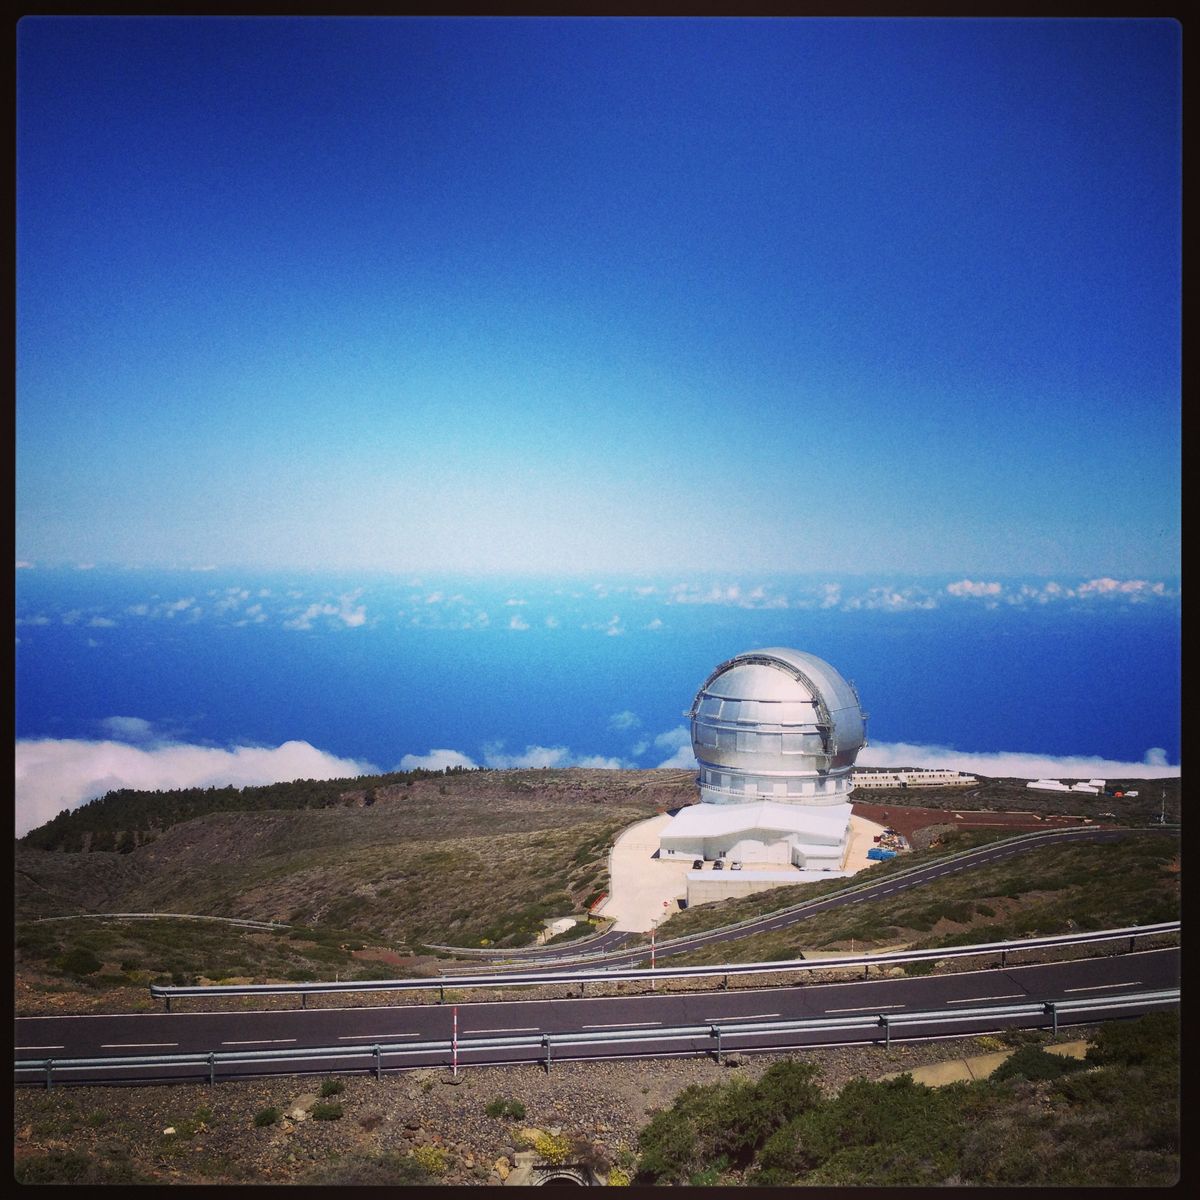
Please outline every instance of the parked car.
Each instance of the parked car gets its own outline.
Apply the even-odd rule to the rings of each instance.
[[[704,859],[695,859],[692,865],[692,870],[702,870],[704,865]]]
[[[730,864],[730,869],[736,871],[742,870],[742,863],[739,861],[732,861]]]
[[[725,864],[723,860],[718,859],[714,862],[713,866],[713,870],[722,870]]]

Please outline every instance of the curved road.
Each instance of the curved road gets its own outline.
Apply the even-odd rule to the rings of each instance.
[[[15,1057],[19,1060],[299,1049],[323,1046],[369,1047],[376,1043],[449,1040],[456,1013],[461,1061],[464,1065],[541,1061],[540,1047],[471,1050],[471,1038],[578,1031],[635,1030],[697,1024],[881,1014],[891,1017],[893,1039],[938,1037],[1035,1023],[1032,1019],[980,1016],[967,1028],[951,1024],[903,1028],[905,1011],[1126,995],[1179,985],[1180,950],[1172,948],[1065,962],[994,968],[944,975],[767,988],[750,991],[654,994],[617,997],[467,1003],[452,1007],[443,1005],[209,1013],[176,1013],[18,1018],[15,1023]],[[640,1042],[587,1044],[555,1049],[554,1060],[710,1053],[712,1039],[700,1038],[668,1043]],[[879,1039],[879,1029],[743,1035],[723,1032],[725,1050],[770,1049]],[[194,1078],[208,1069],[194,1066],[162,1066],[135,1070],[60,1069],[55,1080],[92,1083]],[[319,1062],[222,1065],[221,1077],[366,1069],[364,1060],[332,1059]],[[445,1050],[386,1056],[384,1068],[449,1065]],[[17,1076],[26,1083],[43,1083],[41,1074]],[[1071,1020],[1095,1019],[1079,1013]]]
[[[1020,854],[1048,843],[1069,842],[1113,843],[1132,833],[1150,832],[1179,836],[1179,831],[1171,828],[1148,827],[1144,829],[1101,829],[1079,828],[1036,833],[1037,841],[984,845],[951,861],[933,862],[902,878],[885,876],[875,883],[846,894],[838,894],[806,903],[803,908],[767,914],[752,923],[716,929],[657,945],[655,959],[660,960],[704,946],[781,928],[803,921],[818,913],[850,904],[883,897],[924,885],[942,877]],[[561,970],[563,962],[579,958],[586,948],[586,962],[615,966],[632,965],[649,959],[649,945],[641,944],[631,950],[620,949],[634,935],[610,931],[594,940],[589,940],[586,947],[562,947],[538,956],[537,962],[525,960],[511,969],[534,974],[543,963],[551,964],[546,969]],[[487,970],[492,973],[509,969],[509,964],[489,964]]]

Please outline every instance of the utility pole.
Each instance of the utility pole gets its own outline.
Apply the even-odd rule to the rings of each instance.
[[[656,929],[658,918],[654,918],[652,922],[651,937],[651,947],[650,968],[653,972],[655,968],[655,955]],[[651,989],[656,991],[656,983],[654,979],[651,979]]]

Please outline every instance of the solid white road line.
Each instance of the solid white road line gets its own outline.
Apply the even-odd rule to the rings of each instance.
[[[486,1034],[490,1033],[497,1034],[503,1033],[538,1032],[540,1027],[515,1027],[512,1028],[474,1029],[466,1030],[462,1030],[460,1034]]]
[[[1140,980],[1102,985],[1097,985],[1086,987],[1080,987],[1064,989],[1065,992],[1076,992],[1100,990],[1104,990],[1111,988],[1142,985]]]
[[[997,995],[978,997],[973,997],[961,999],[951,999],[946,1001],[947,1004],[956,1004],[975,1003],[989,1000],[993,1000],[1013,998],[1027,998],[1025,993]]]
[[[65,1049],[65,1046],[59,1045],[48,1045],[46,1046],[21,1046],[13,1048],[17,1051],[48,1050],[56,1050]]]
[[[828,1012],[861,1012],[880,1011],[883,1009],[902,1008],[908,1006],[905,1004],[890,1004],[888,1005],[878,1005],[862,1006],[850,1008],[839,1008],[825,1010]]]
[[[730,1016],[708,1017],[702,1018],[703,1021],[715,1023],[739,1020],[746,1020],[767,1019],[782,1016],[778,1013],[770,1013],[768,1014],[756,1014],[744,1016]]]
[[[178,1046],[178,1043],[128,1043],[126,1044],[102,1044],[100,1048],[154,1048],[173,1047]]]
[[[580,1027],[586,1029],[632,1028],[636,1027],[657,1026],[661,1025],[662,1021],[643,1021],[641,1022],[624,1022],[604,1024],[586,1024]]]
[[[242,1041],[224,1041],[220,1044],[229,1046],[244,1045],[262,1045],[285,1044],[292,1044],[296,1042],[295,1038],[288,1039],[258,1039]]]

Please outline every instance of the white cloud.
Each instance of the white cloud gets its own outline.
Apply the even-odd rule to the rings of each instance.
[[[546,627],[551,629],[558,628],[560,624],[559,620],[555,615],[550,615],[545,618],[545,622]]]
[[[966,752],[943,746],[902,743],[873,743],[859,752],[857,764],[866,767],[897,767],[904,766],[952,769],[986,776],[1025,778],[1059,777],[1074,778],[1174,777],[1180,775],[1180,767],[1168,765],[1164,750],[1151,748],[1141,763],[1124,762],[1093,756],[1056,756],[1014,751],[988,752]]]
[[[849,597],[842,606],[842,611],[854,611],[865,610],[898,612],[903,611],[928,610],[938,607],[935,599],[919,588],[913,587],[898,589],[887,587],[874,587],[862,595]]]
[[[994,597],[1000,595],[1003,589],[999,582],[975,582],[969,579],[964,579],[948,585],[945,590],[951,595],[959,597]]]
[[[89,627],[100,628],[115,627],[118,623],[111,619],[101,616],[94,616],[88,623]]]
[[[1137,599],[1143,599],[1151,596],[1160,597],[1166,594],[1165,585],[1160,582],[1154,583],[1144,580],[1129,580],[1121,581],[1105,577],[1086,582],[1077,588],[1077,595],[1081,597],[1096,596],[1113,596]]]
[[[527,605],[528,601],[524,599],[514,598],[510,598],[505,601],[505,605],[510,607],[515,606],[523,606]]]
[[[251,786],[298,779],[326,779],[379,773],[370,763],[335,757],[303,741],[289,741],[275,748],[244,746],[222,749],[183,744],[168,744],[145,748],[109,741],[40,739],[15,743],[15,819],[17,837],[48,821],[64,809],[73,809],[88,800],[118,788],[150,790],[216,786]]]
[[[691,747],[691,738],[689,726],[681,725],[673,729],[658,735],[654,739],[654,745],[662,749],[676,749],[686,746]]]
[[[633,712],[629,710],[624,710],[611,715],[608,720],[608,725],[610,729],[621,731],[629,730],[641,724],[640,718]]]
[[[36,565],[32,562],[23,560],[16,560],[15,565],[15,569],[33,569]]]
[[[567,747],[527,746],[522,754],[507,754],[503,752],[503,742],[492,742],[484,746],[484,761],[486,766],[499,769],[504,768],[512,769],[523,768],[562,767],[571,765],[571,754]]]
[[[50,618],[40,614],[29,618],[17,618],[14,624],[19,625],[44,626],[52,623]]]
[[[644,626],[644,629],[654,631],[664,628],[664,623],[661,619],[656,617]]]
[[[681,746],[666,760],[658,764],[658,769],[672,768],[691,769],[696,767],[696,759],[689,740],[687,745]]]
[[[580,627],[586,630],[591,629],[599,630],[607,636],[621,636],[625,631],[621,623],[621,619],[619,615],[614,614],[607,622],[601,622],[587,623]]]
[[[361,590],[340,596],[336,605],[330,602],[313,602],[299,615],[283,622],[284,628],[303,631],[311,629],[314,621],[320,617],[335,618],[347,627],[359,627],[366,623],[365,605],[354,606],[353,601],[361,594]]]
[[[139,717],[114,716],[98,721],[99,726],[109,737],[128,742],[143,742],[151,740],[155,736],[153,723]]]
[[[618,758],[595,755],[581,757],[575,760],[572,765],[580,768],[593,769],[619,770],[629,765]]]
[[[478,765],[469,757],[458,751],[447,749],[434,749],[425,755],[406,754],[402,758],[397,770],[408,771],[417,769],[432,770],[442,770],[449,767],[461,767],[473,769]]]
[[[599,755],[577,755],[565,746],[548,747],[537,745],[526,746],[522,753],[505,753],[504,742],[497,740],[485,744],[483,756],[485,766],[494,769],[525,769],[577,767],[595,769],[619,769],[636,767],[634,763],[617,758]]]
[[[511,618],[508,624],[508,629],[521,631],[530,629],[529,623],[525,621],[518,615],[514,614]]]
[[[682,583],[671,586],[667,602],[679,604],[722,605],[751,609],[777,609],[790,607],[788,600],[783,594],[770,592],[762,584],[744,592],[740,584],[714,585],[705,590],[693,584]]]

